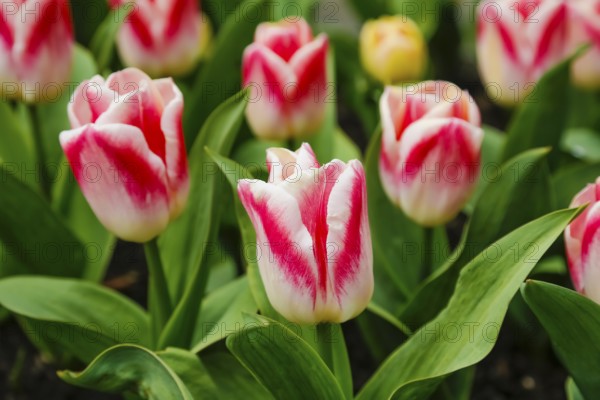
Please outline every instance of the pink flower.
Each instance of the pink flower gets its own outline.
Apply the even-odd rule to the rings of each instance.
[[[372,248],[368,218],[365,175],[360,161],[353,160],[346,164],[336,159],[320,167],[310,146],[304,143],[295,153],[283,148],[272,148],[267,151],[267,161],[270,176],[268,182],[243,179],[238,182],[238,193],[253,223],[257,237],[257,256],[259,268],[269,300],[275,309],[290,321],[304,323],[333,322],[343,322],[356,316],[364,310],[373,293]]]
[[[183,103],[182,94],[170,78],[166,79],[152,80],[139,69],[130,68],[111,74],[106,81],[101,76],[96,76],[80,85],[75,92],[68,109],[72,129],[60,133],[60,142],[83,193],[98,218],[109,230],[122,239],[138,242],[148,241],[164,230],[169,222],[181,213],[187,201],[189,185],[187,161],[181,122]]]
[[[325,103],[332,93],[326,82],[327,77],[326,64],[328,45],[328,38],[322,34],[313,39],[310,28],[305,20],[301,19],[296,22],[283,21],[275,23],[261,23],[256,30],[254,42],[247,47],[243,55],[243,85],[252,89],[246,112],[248,121],[256,136],[268,139],[285,139],[293,137],[302,137],[312,134],[320,128],[324,117]]]
[[[570,272],[576,290],[584,294],[596,302],[600,303],[600,191],[600,178],[593,184],[589,184],[574,197],[570,207],[578,207],[589,203],[588,207],[565,229],[565,236],[566,250]]]
[[[154,77],[158,77],[184,74],[194,67],[201,53],[203,36],[207,35],[205,22],[199,8],[199,2],[195,0],[135,0],[132,11],[119,30],[117,40],[119,54],[125,65],[139,68]],[[127,0],[110,0],[111,5],[115,7],[127,2]]]
[[[481,142],[484,134],[480,128],[480,115],[477,107],[470,95],[451,83],[439,81],[429,81],[405,87],[386,87],[380,102],[380,108],[383,131],[379,168],[382,184],[390,200],[401,208],[412,219],[425,226],[433,226],[445,223],[454,218],[472,194],[478,177]]]
[[[580,46],[586,44],[591,45],[587,52],[574,62],[572,69],[572,75],[574,83],[579,86],[585,88],[596,89],[600,88],[600,0],[570,0],[567,4],[569,8],[569,18],[570,22],[569,31],[569,47],[570,51],[574,51]]]
[[[21,0],[19,1],[2,1],[0,24],[0,80],[2,87],[1,92],[5,98],[23,99],[29,102],[47,101],[46,97],[54,97],[57,92],[63,89],[61,85],[67,80],[70,74],[73,43],[73,36],[71,14],[67,0]]]
[[[511,105],[522,102],[531,92],[539,78],[548,70],[566,57],[568,34],[567,6],[563,0],[483,0],[478,7],[477,51],[479,70],[489,96],[493,100],[504,105]]]

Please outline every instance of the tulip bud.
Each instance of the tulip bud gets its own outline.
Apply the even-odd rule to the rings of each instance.
[[[365,176],[362,164],[356,159],[345,164],[337,159],[320,167],[310,146],[304,143],[295,153],[283,148],[272,148],[267,151],[267,163],[269,170],[269,182],[243,179],[238,182],[238,194],[256,229],[258,265],[268,298],[275,309],[290,321],[300,323],[343,322],[360,314],[367,306],[373,293],[372,248],[368,218]]]
[[[477,55],[480,73],[489,97],[501,105],[510,106],[524,101],[533,90],[538,79],[546,72],[566,57],[567,25],[567,9],[565,3],[559,0],[484,0],[478,7]]]
[[[363,67],[367,72],[380,81],[387,84],[393,83],[419,80],[423,75],[427,64],[427,46],[424,38],[419,28],[412,20],[405,16],[386,16],[373,20],[369,20],[364,24],[360,34],[360,54]]]
[[[566,250],[571,277],[577,291],[585,295],[596,302],[600,303],[600,206],[600,178],[593,184],[589,184],[574,197],[570,207],[579,207],[589,203],[586,209],[565,229],[565,238]]]
[[[69,3],[65,0],[22,0],[18,1],[2,1],[2,7],[0,11],[0,80],[2,96],[6,99],[24,100],[28,102],[39,102],[55,99],[57,91],[62,91],[62,84],[68,80],[71,68],[73,44],[73,30]]]
[[[124,240],[139,242],[145,242],[155,237],[166,228],[167,224],[181,213],[187,201],[189,185],[187,159],[182,129],[183,96],[171,78],[152,80],[139,69],[130,68],[111,74],[106,81],[101,76],[96,76],[80,85],[74,93],[68,108],[72,129],[60,133],[60,142],[83,193],[95,214],[108,230]]]
[[[480,151],[483,133],[480,127],[480,116],[478,108],[469,94],[451,83],[439,81],[429,81],[406,87],[387,87],[379,103],[383,130],[379,168],[383,187],[390,200],[404,211],[407,216],[424,226],[434,226],[443,224],[454,218],[472,194],[479,175]]]
[[[273,140],[307,136],[314,133],[320,128],[324,118],[326,98],[331,93],[326,84],[328,39],[323,33],[313,39],[311,30],[304,18],[296,21],[282,21],[275,23],[262,23],[256,29],[254,42],[245,49],[243,56],[243,86],[252,88],[246,111],[247,119],[251,128],[258,137]]]
[[[589,44],[590,48],[584,54],[574,61],[572,68],[572,78],[574,83],[581,88],[596,89],[600,88],[600,0],[572,0],[567,3],[569,7],[569,50],[573,51],[583,45]]]
[[[198,0],[135,0],[130,14],[120,28],[117,38],[117,46],[121,59],[125,65],[142,69],[152,77],[175,76],[185,74],[195,66],[203,50],[206,46],[206,37],[209,26],[199,9]],[[116,7],[132,0],[111,0],[111,6]]]

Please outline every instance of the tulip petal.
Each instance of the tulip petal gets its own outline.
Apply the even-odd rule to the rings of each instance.
[[[338,177],[331,191],[327,208],[327,224],[328,228],[327,245],[327,253],[329,276],[332,292],[328,300],[328,306],[322,316],[323,320],[328,320],[336,322],[343,322],[358,315],[363,310],[370,300],[373,292],[372,249],[367,207],[367,199],[364,168],[358,161],[352,159]]]
[[[138,128],[122,124],[100,125],[88,125],[60,133],[60,141],[82,191],[99,220],[112,232],[123,239],[138,242],[148,241],[164,230],[169,220],[169,203],[166,182],[165,167],[160,158],[150,151],[143,134]]]
[[[600,267],[597,261],[600,259],[600,203],[596,202],[588,207],[589,211],[586,216],[585,224],[585,229],[581,243],[581,264],[578,270],[573,271],[579,278],[579,286],[578,290],[582,290],[586,295],[595,301],[600,303]]]
[[[308,143],[303,143],[296,153],[284,148],[269,148],[267,151],[267,166],[269,173],[269,183],[279,183],[286,180],[290,180],[295,181],[299,179],[302,171],[311,168],[319,168],[319,164],[311,147]]]
[[[483,136],[482,130],[463,120],[455,118],[443,118],[439,119],[422,119],[410,125],[403,136],[400,151],[399,173],[395,180],[400,183],[398,187],[398,195],[403,210],[414,220],[425,226],[433,226],[442,224],[448,221],[458,213],[473,191],[478,177],[481,143]]]
[[[72,96],[68,106],[68,115],[72,128],[76,128],[87,124],[96,122],[99,116],[107,110],[116,96],[116,95],[110,88],[106,87],[104,79],[100,75],[96,75],[89,80],[81,83],[76,89]]]
[[[253,223],[257,237],[257,260],[268,297],[276,310],[290,319],[309,323],[315,321],[313,312],[317,299],[317,268],[312,252],[313,242],[308,230],[303,224],[299,206],[295,198],[280,187],[263,182],[241,179],[238,184],[238,192],[241,200]]]
[[[307,22],[302,18],[297,21],[285,21],[272,23],[268,22],[259,24],[255,32],[255,42],[262,44],[271,49],[274,53],[278,55],[285,61],[289,61],[297,50],[312,40],[312,34],[311,29]]]

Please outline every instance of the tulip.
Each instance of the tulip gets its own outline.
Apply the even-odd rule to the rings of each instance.
[[[0,11],[0,80],[2,87],[0,91],[4,98],[22,100],[29,102],[39,102],[56,98],[57,92],[63,91],[61,85],[68,80],[70,74],[73,45],[73,30],[69,3],[65,0],[21,0],[19,1],[2,1],[2,7]]]
[[[353,160],[346,164],[336,159],[320,167],[310,146],[304,143],[295,153],[284,148],[272,148],[267,151],[268,182],[244,179],[238,181],[238,193],[256,231],[258,264],[267,295],[274,308],[290,321],[300,323],[343,322],[358,315],[365,309],[373,293],[372,249],[367,211],[367,197],[364,171],[361,162]]]
[[[572,51],[585,44],[589,44],[590,48],[572,64],[572,78],[574,83],[581,88],[596,89],[600,89],[600,1],[596,0],[572,0],[568,3],[569,9],[569,49]]]
[[[210,29],[207,21],[200,12],[198,0],[135,0],[128,17],[120,28],[117,37],[117,45],[119,54],[125,65],[142,69],[152,77],[175,76],[185,74],[195,66],[206,45],[206,40],[210,35]],[[116,7],[132,0],[111,0],[111,6]]]
[[[478,176],[481,144],[483,135],[480,125],[479,110],[471,97],[452,83],[438,81],[429,81],[406,87],[386,87],[380,102],[380,108],[383,131],[379,168],[383,188],[391,201],[402,209],[408,217],[425,226],[436,226],[447,222],[456,216],[473,192]]]
[[[247,119],[251,128],[258,137],[273,140],[307,136],[315,132],[321,127],[325,113],[325,103],[331,94],[326,82],[327,73],[326,62],[328,47],[328,38],[322,33],[314,39],[310,27],[303,18],[296,21],[282,21],[274,23],[262,23],[257,27],[253,43],[246,48],[243,55],[243,86],[251,88],[250,98],[246,110]]]
[[[579,207],[589,203],[586,209],[565,229],[565,242],[570,274],[576,290],[600,304],[600,261],[600,178],[593,184],[589,184],[574,197],[570,207]]]
[[[378,19],[367,21],[360,32],[360,55],[363,68],[376,79],[387,84],[398,82],[412,81],[420,79],[423,75],[427,64],[427,46],[424,38],[419,28],[412,20],[405,16],[385,16]]]
[[[187,200],[189,185],[187,161],[182,129],[183,96],[171,78],[152,80],[139,69],[130,68],[112,74],[105,80],[98,75],[82,83],[75,91],[68,107],[68,114],[73,129],[60,133],[60,142],[83,193],[95,214],[107,229],[122,239],[137,242],[147,242],[164,230],[169,222],[181,213]]]
[[[501,105],[510,106],[525,101],[532,92],[536,83],[542,75],[566,57],[567,29],[567,8],[564,2],[560,0],[484,0],[478,7],[477,53],[480,74],[490,98]]]

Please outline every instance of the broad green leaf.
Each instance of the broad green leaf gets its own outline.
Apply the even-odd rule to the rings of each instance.
[[[157,355],[142,347],[131,345],[119,345],[102,352],[83,372],[59,371],[59,377],[70,384],[86,388],[106,392],[138,395],[141,399],[155,400],[193,400],[194,398],[181,380],[166,363]]]
[[[243,256],[246,263],[248,282],[254,299],[258,307],[262,314],[270,317],[276,319],[280,318],[279,314],[275,311],[268,300],[262,280],[258,268],[256,250],[256,236],[254,228],[247,213],[242,205],[237,193],[237,180],[245,178],[254,178],[249,170],[231,160],[224,157],[207,148],[207,153],[211,157],[221,170],[231,187],[233,194],[235,211],[240,228],[242,239]]]
[[[461,272],[453,295],[448,304],[439,315],[416,332],[383,363],[357,396],[358,400],[389,398],[415,400],[427,398],[436,388],[446,375],[477,363],[491,351],[509,304],[521,284],[539,259],[562,232],[565,227],[580,210],[561,210],[547,215],[523,226],[491,245],[473,259]],[[519,250],[513,252],[516,245]]]
[[[159,239],[161,255],[169,281],[169,287],[173,303],[178,305],[161,338],[161,344],[188,348],[191,344],[193,330],[209,272],[204,262],[206,257],[205,250],[208,243],[216,243],[220,210],[218,201],[223,187],[227,184],[221,181],[221,174],[216,164],[208,159],[204,151],[205,145],[222,154],[229,154],[241,124],[246,103],[246,91],[242,91],[221,105],[211,115],[205,124],[189,154],[190,188],[188,206],[180,217],[172,222]]]
[[[518,109],[509,126],[507,139],[503,154],[503,160],[507,160],[526,150],[538,147],[549,146],[553,149],[549,159],[551,167],[555,167],[558,161],[560,142],[567,122],[568,94],[570,79],[570,69],[572,58],[569,58],[545,74],[535,85],[533,92],[525,98],[524,102]]]
[[[244,48],[251,43],[257,25],[269,19],[273,2],[269,5],[266,0],[244,0],[232,13],[221,27],[214,44],[214,54],[199,71],[194,83],[191,97],[186,98],[184,117],[184,130],[187,144],[193,143],[196,147],[195,137],[209,116],[222,102],[239,91],[241,87],[241,59]]]
[[[557,201],[557,206],[563,208],[568,207],[575,195],[580,191],[584,189],[587,184],[594,183],[599,176],[600,178],[600,163],[593,164],[583,164],[571,166],[559,170],[552,176],[552,184]]]
[[[193,399],[219,399],[217,388],[215,384],[202,362],[195,354],[181,349],[173,348],[168,348],[164,351],[155,353],[161,358],[181,380],[185,384]]]
[[[408,219],[400,209],[391,203],[382,186],[379,174],[379,160],[381,140],[381,130],[372,138],[366,156],[365,164],[369,205],[369,215],[374,255],[374,271],[376,282],[376,288],[374,299],[378,304],[392,312],[396,311],[410,296],[412,292],[419,282],[422,261],[420,244],[424,242],[423,228]]]
[[[270,400],[274,398],[240,363],[227,349],[223,348],[214,349],[212,348],[201,353],[202,361],[211,376],[217,387],[222,399]]]
[[[567,400],[585,400],[579,389],[576,385],[574,381],[570,376],[566,381],[565,385],[565,389],[567,396]]]
[[[353,159],[361,159],[361,152],[357,145],[339,128],[334,130],[333,139],[333,158],[339,159],[342,161],[347,162]]]
[[[32,175],[25,172],[34,170],[34,166],[33,145],[28,136],[28,132],[20,120],[16,110],[8,102],[0,101],[0,119],[2,121],[2,131],[0,135],[0,161],[5,170],[14,174],[20,179],[26,182],[31,181]],[[38,182],[29,182],[36,186]]]
[[[555,352],[567,369],[581,392],[588,399],[595,399],[600,391],[600,381],[596,372],[600,369],[600,305],[570,289],[539,281],[529,280],[521,288],[524,299],[550,336]]]
[[[312,347],[294,332],[276,321],[256,315],[249,317],[250,321],[244,330],[228,337],[226,341],[227,346],[234,355],[276,398],[284,399],[342,399],[344,396],[334,376]]]
[[[244,320],[243,313],[256,313],[257,307],[248,286],[248,281],[246,276],[233,281],[209,294],[203,301],[199,317],[196,321],[196,327],[194,333],[192,353],[196,353],[216,342],[220,340],[225,339],[228,335],[240,330],[244,327]]]
[[[600,133],[586,128],[570,128],[565,133],[561,145],[561,149],[574,157],[590,163],[600,162]]]
[[[85,264],[82,278],[98,282],[104,277],[106,269],[111,259],[116,241],[114,235],[110,234],[97,218],[84,197],[78,184],[65,157],[64,156],[59,168],[60,176],[53,188],[52,207],[57,214],[61,215],[62,219],[81,243],[85,251]]]
[[[449,375],[438,387],[435,393],[431,396],[431,400],[471,400],[471,391],[475,375],[475,366],[470,366],[472,367],[465,368]]]
[[[20,273],[31,273],[48,275],[82,277],[84,270],[88,249],[73,234],[39,194],[27,185],[6,171],[4,166],[0,166],[0,173],[3,177],[2,188],[0,192],[0,239],[3,243],[6,255],[15,257],[27,268]]]
[[[423,283],[408,305],[402,311],[400,319],[412,327],[418,327],[435,317],[446,304],[452,293],[460,271],[466,263],[496,240],[525,223],[554,209],[552,201],[548,170],[544,161],[549,149],[535,149],[526,152],[506,162],[494,174],[490,174],[484,191],[479,198],[461,239],[459,246],[448,258],[447,262]],[[523,251],[519,248],[512,248],[513,252]]]
[[[27,276],[0,279],[0,304],[13,313],[27,319],[30,338],[34,341],[47,341],[54,342],[84,362],[88,362],[110,346],[121,343],[138,343],[142,345],[149,345],[149,320],[147,314],[136,304],[127,298],[111,290],[93,283],[77,280]]]

